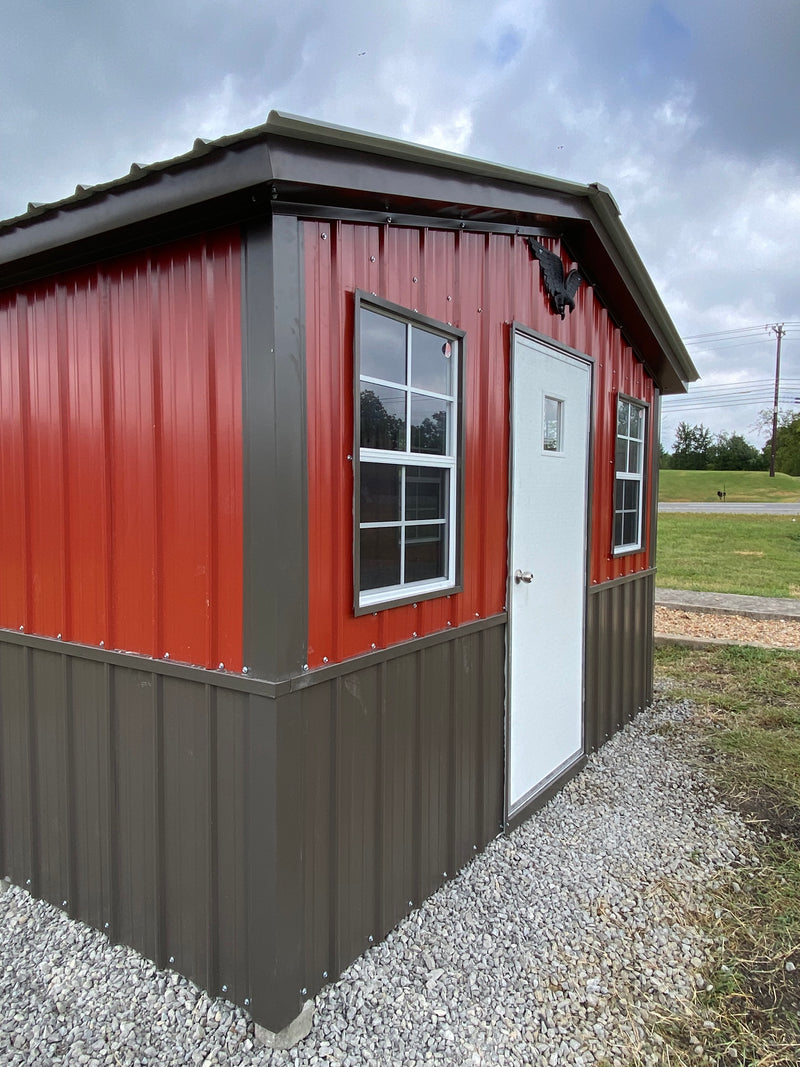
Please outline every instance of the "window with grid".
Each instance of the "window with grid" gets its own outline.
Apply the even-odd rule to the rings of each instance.
[[[356,299],[357,459],[355,485],[356,540],[355,551],[356,611],[438,594],[456,587],[458,535],[457,523],[459,410],[463,333],[399,307],[358,292]]]
[[[617,403],[617,426],[615,460],[615,503],[613,549],[615,554],[641,550],[644,527],[643,515],[646,406],[629,398],[620,396]]]

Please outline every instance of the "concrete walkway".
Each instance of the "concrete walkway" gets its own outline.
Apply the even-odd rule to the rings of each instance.
[[[742,615],[748,617],[765,619],[769,618],[790,620],[800,618],[800,599],[782,598],[770,598],[744,595],[701,592],[656,588],[655,595],[655,604],[664,607],[687,611]]]

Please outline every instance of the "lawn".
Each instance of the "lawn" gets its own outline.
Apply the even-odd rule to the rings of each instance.
[[[787,515],[758,516],[754,515],[661,513],[658,519],[657,586],[668,588],[777,597],[800,597],[800,518]]]
[[[718,502],[718,492],[725,490],[727,503],[752,502],[800,502],[800,478],[778,473],[772,478],[765,472],[671,470],[662,470],[659,475],[659,500],[663,502]]]
[[[755,863],[734,869],[728,881],[715,889],[715,906],[705,921],[719,950],[712,991],[700,994],[689,1012],[662,1017],[659,1029],[666,1040],[664,1063],[748,1064],[763,1067],[797,1064],[800,1045],[800,735],[800,654],[747,648],[724,648],[700,651],[670,647],[656,649],[656,673],[664,696],[671,700],[690,699],[695,709],[691,722],[674,727],[701,742],[695,750],[704,773],[712,777],[723,799],[757,830]],[[696,1058],[697,1043],[704,1045],[704,1059]]]

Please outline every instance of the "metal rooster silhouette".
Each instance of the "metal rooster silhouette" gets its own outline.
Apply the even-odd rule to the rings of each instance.
[[[541,272],[544,278],[545,287],[550,297],[555,311],[564,319],[566,306],[568,305],[571,313],[575,308],[575,302],[574,297],[583,279],[578,269],[571,269],[565,279],[563,263],[556,253],[550,251],[529,235],[528,240],[530,249],[534,257],[539,261]]]

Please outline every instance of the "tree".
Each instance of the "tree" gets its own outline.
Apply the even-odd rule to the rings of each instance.
[[[745,471],[765,469],[762,454],[741,435],[736,433],[730,434],[723,432],[716,435],[713,443],[708,451],[707,460],[708,469]]]
[[[793,476],[800,476],[800,413],[797,413],[784,421],[778,428],[776,442],[776,453],[775,470]]]
[[[707,469],[708,463],[708,452],[712,445],[712,432],[702,424],[691,426],[687,423],[682,421],[677,427],[673,449],[671,466],[675,469],[685,469],[700,470]]]

